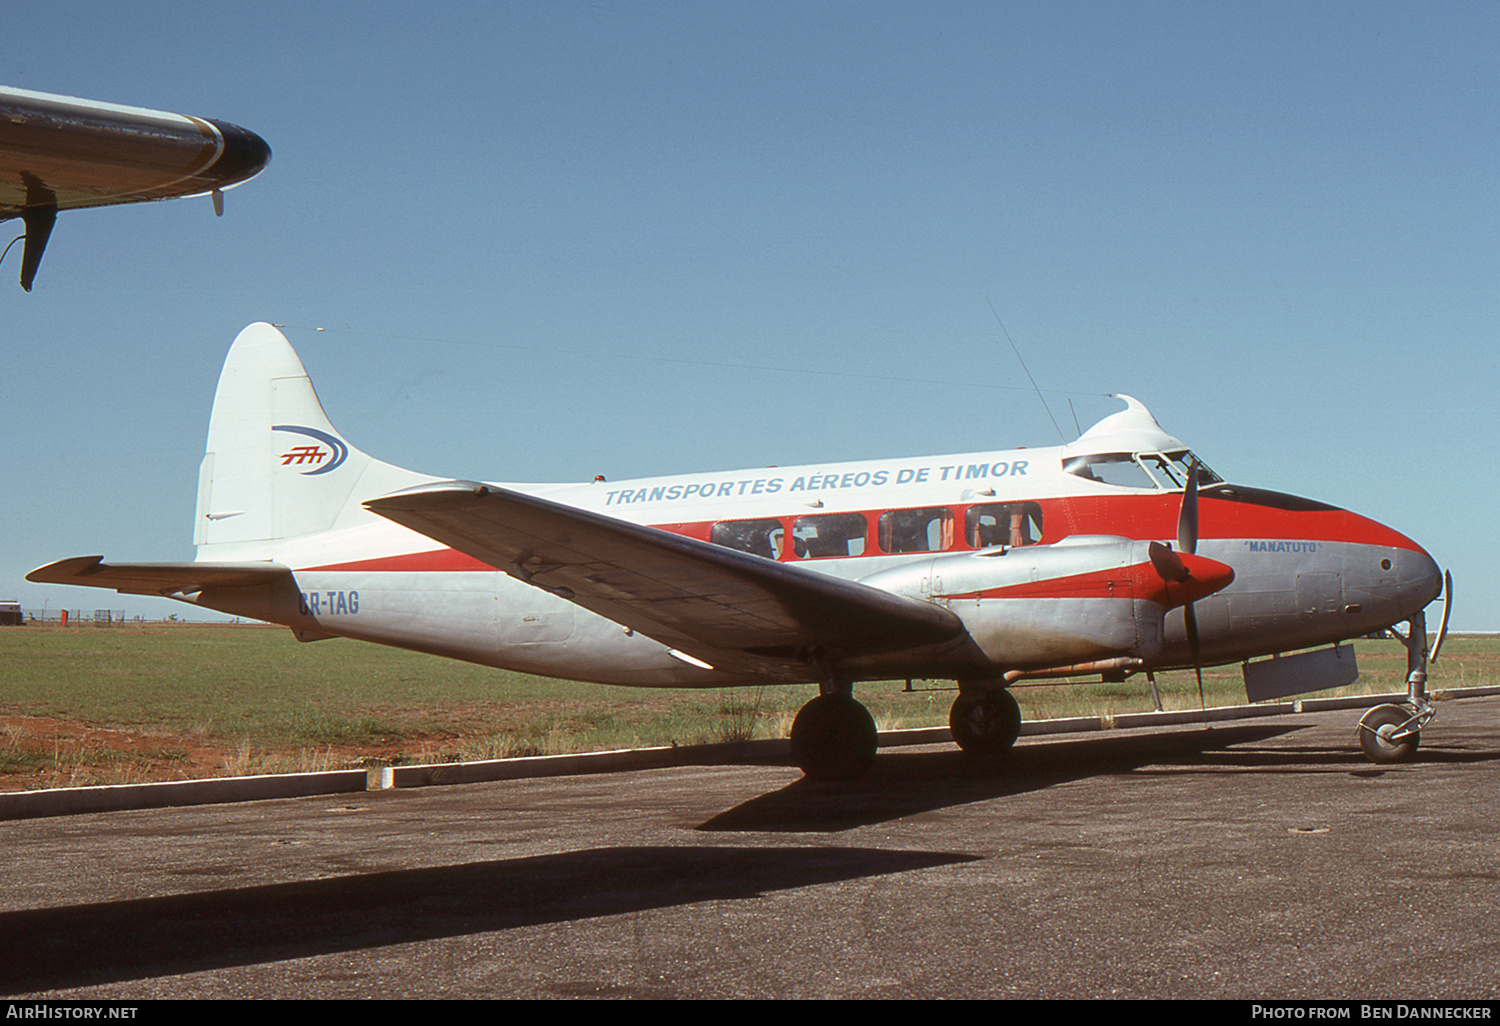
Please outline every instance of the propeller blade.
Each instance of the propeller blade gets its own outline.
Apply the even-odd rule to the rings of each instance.
[[[1200,708],[1204,705],[1204,698],[1201,649],[1196,618],[1192,602],[1183,605],[1184,615],[1184,625],[1192,655],[1200,700]]]
[[[1201,648],[1195,612],[1191,603],[1184,605],[1184,622],[1187,638],[1195,666],[1201,665]]]
[[[1198,535],[1197,466],[1195,462],[1190,464],[1177,526],[1177,535],[1178,551],[1190,554],[1195,554]]]
[[[1452,606],[1453,590],[1451,572],[1444,571],[1444,603],[1435,642],[1428,659],[1429,662],[1435,662],[1448,632],[1449,618]]]

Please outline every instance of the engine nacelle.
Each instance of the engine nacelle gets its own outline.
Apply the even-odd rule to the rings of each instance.
[[[936,556],[865,577],[861,583],[945,606],[961,619],[974,642],[999,669],[1025,669],[1067,666],[1126,656],[1147,666],[1162,654],[1166,611],[1226,586],[1234,577],[1228,566],[1206,558],[1170,552],[1159,544],[1111,536],[1073,536],[1051,545],[998,547],[971,553]]]

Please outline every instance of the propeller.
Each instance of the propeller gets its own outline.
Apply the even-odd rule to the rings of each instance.
[[[1177,531],[1179,550],[1195,555],[1198,535],[1197,462],[1193,461],[1189,465],[1187,480],[1178,520]],[[1201,647],[1197,623],[1193,603],[1189,601],[1183,605],[1185,631],[1192,655],[1200,700],[1200,709],[1204,704]]]

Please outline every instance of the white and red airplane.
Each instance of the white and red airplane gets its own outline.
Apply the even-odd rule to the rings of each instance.
[[[1063,446],[573,484],[496,484],[435,478],[376,461],[347,442],[328,421],[298,356],[276,327],[258,322],[237,336],[219,379],[200,476],[193,563],[110,564],[92,555],[37,568],[26,579],[159,595],[287,626],[302,640],[349,637],[547,676],[642,687],[703,687],[817,682],[821,694],[802,708],[790,733],[794,758],[809,776],[840,778],[863,773],[875,755],[876,727],[851,692],[855,682],[909,678],[957,680],[952,736],[967,752],[1000,753],[1018,737],[1021,713],[1006,687],[1023,678],[1130,674],[1238,661],[1337,643],[1408,622],[1410,701],[1371,709],[1360,730],[1365,749],[1377,761],[1409,756],[1427,718],[1425,609],[1443,589],[1443,575],[1425,550],[1395,530],[1332,505],[1223,482],[1135,400]],[[1288,694],[1345,684],[1350,648],[1334,648],[1335,660],[1270,659],[1256,665],[1297,666]]]
[[[210,193],[216,213],[223,214],[223,191],[250,179],[266,167],[272,152],[258,135],[227,122],[0,86],[0,221],[20,217],[26,229],[19,283],[29,292],[59,211],[173,198]]]

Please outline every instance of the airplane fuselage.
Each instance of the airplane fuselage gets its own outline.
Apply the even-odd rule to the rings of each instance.
[[[1136,586],[1126,565],[1077,581],[1066,594],[1027,590],[1037,554],[1065,557],[1094,539],[1171,540],[1181,499],[1181,489],[1104,484],[1062,470],[1069,446],[559,485],[511,485],[517,491],[943,605],[961,618],[974,645],[853,662],[860,678],[968,676],[1077,664],[1079,638],[1096,629],[1101,659],[1152,631],[1150,611],[1123,621],[1111,612],[1114,600]],[[672,654],[659,642],[421,535],[373,516],[364,524],[285,540],[269,557],[294,569],[295,588],[254,596],[210,589],[196,599],[204,605],[287,624],[306,637],[355,637],[538,674],[642,686],[730,686],[768,677],[711,670]],[[1220,663],[1357,637],[1401,622],[1437,595],[1438,571],[1430,557],[1411,539],[1371,520],[1321,503],[1217,483],[1201,491],[1199,554],[1233,566],[1234,582],[1195,603],[1205,662]],[[1166,616],[1152,668],[1192,665],[1180,617]],[[1016,564],[1015,580],[1003,576],[1007,560]],[[232,547],[214,553],[219,560],[237,557]]]

